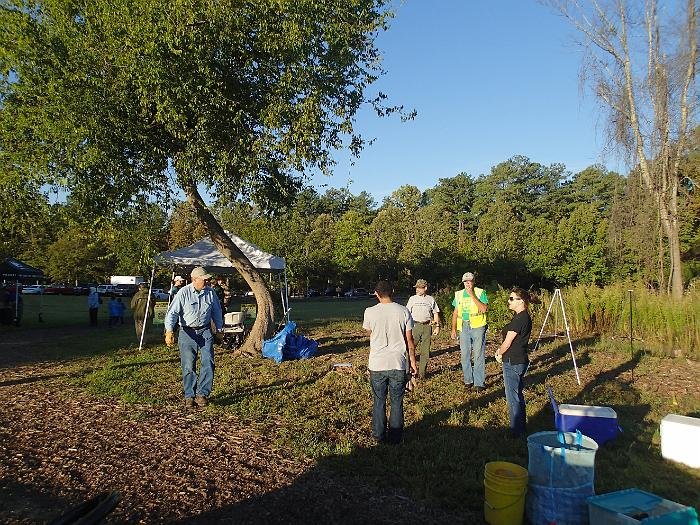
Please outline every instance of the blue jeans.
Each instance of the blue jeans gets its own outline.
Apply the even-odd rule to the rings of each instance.
[[[486,326],[471,329],[466,321],[465,321],[459,336],[461,359],[461,364],[463,372],[464,382],[467,385],[473,384],[479,387],[483,387],[485,380],[485,364]],[[474,362],[474,365],[472,369],[472,357]]]
[[[379,441],[386,440],[391,443],[399,443],[402,437],[404,423],[403,408],[403,400],[406,382],[406,370],[388,370],[386,371],[370,371],[370,381],[374,397],[372,424],[374,438]],[[389,431],[387,437],[386,428],[387,424],[386,415],[386,407],[387,391],[389,395],[391,404],[389,422]]]
[[[514,437],[518,437],[526,432],[526,409],[525,400],[523,394],[524,376],[530,363],[512,364],[504,360],[503,365],[503,374],[506,400],[508,407],[511,433]]]
[[[199,396],[208,397],[212,391],[214,367],[213,338],[210,327],[197,330],[190,328],[181,328],[178,337],[178,344],[180,352],[184,394],[184,398],[194,398],[195,394]],[[196,372],[196,361],[198,353],[200,357],[199,378]]]

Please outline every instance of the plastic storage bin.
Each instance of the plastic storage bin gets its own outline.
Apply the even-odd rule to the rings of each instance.
[[[555,417],[555,429],[564,432],[573,432],[578,431],[594,440],[598,445],[602,445],[608,441],[615,439],[621,430],[618,424],[617,414],[613,409],[608,407],[566,404],[558,404],[551,389],[547,388]]]
[[[596,496],[588,497],[589,519],[591,525],[698,525],[698,517],[694,508],[677,503],[638,489],[628,489],[620,491]]]
[[[682,463],[694,468],[700,468],[700,428],[700,419],[687,416],[683,416],[674,414],[669,414],[662,419],[660,424],[661,450],[662,456],[666,459]]]

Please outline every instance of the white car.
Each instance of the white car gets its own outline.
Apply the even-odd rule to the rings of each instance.
[[[43,286],[41,285],[26,285],[28,286],[23,286],[21,290],[23,295],[24,294],[43,294]]]
[[[154,288],[153,290],[152,288],[152,293],[156,300],[162,301],[166,301],[169,299],[169,295],[165,290],[158,288]]]

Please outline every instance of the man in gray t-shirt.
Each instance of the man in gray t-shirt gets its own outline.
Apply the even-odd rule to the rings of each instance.
[[[407,357],[411,372],[416,372],[415,348],[412,335],[413,321],[409,312],[406,308],[392,301],[392,286],[386,281],[379,281],[375,287],[375,293],[380,303],[365,310],[363,324],[363,328],[369,331],[370,339],[369,369],[374,401],[373,410],[373,435],[376,441],[387,441],[394,444],[401,441],[404,423],[403,410],[403,399],[406,381]],[[387,391],[391,401],[388,436],[387,434],[386,405]]]

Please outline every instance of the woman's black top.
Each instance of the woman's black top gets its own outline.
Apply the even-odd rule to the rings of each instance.
[[[504,341],[509,330],[518,333],[503,357],[503,361],[512,364],[520,364],[528,362],[527,347],[532,329],[532,321],[528,311],[526,310],[514,315],[511,321],[503,328],[501,332]]]

